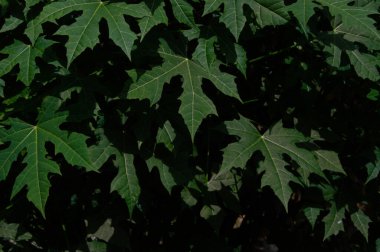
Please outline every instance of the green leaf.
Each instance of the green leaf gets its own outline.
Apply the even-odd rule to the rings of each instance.
[[[52,142],[55,147],[55,153],[62,153],[69,164],[85,167],[89,170],[96,170],[89,157],[88,148],[85,142],[87,138],[83,135],[76,133],[69,133],[60,129],[59,126],[66,121],[68,114],[64,112],[57,112],[61,102],[58,98],[46,97],[42,105],[36,125],[30,124],[19,119],[10,118],[5,122],[10,128],[8,129],[0,128],[0,136],[3,142],[10,142],[10,146],[0,152],[0,180],[4,180],[7,176],[12,164],[18,157],[20,152],[25,149],[27,153],[24,160],[27,165],[16,179],[12,192],[12,197],[18,193],[24,186],[28,187],[27,198],[43,213],[49,193],[50,184],[49,179],[49,173],[60,173],[58,165],[48,157],[45,145],[48,142]]]
[[[193,7],[185,0],[170,0],[173,9],[173,13],[175,17],[179,22],[187,25],[194,30],[199,30],[198,26],[195,24],[193,12]]]
[[[29,13],[30,8],[37,4],[41,2],[40,0],[25,0],[25,7],[23,13],[24,11],[24,15],[26,18],[28,11]]]
[[[5,84],[4,80],[0,79],[0,97],[4,97],[3,88],[4,90]]]
[[[323,222],[325,223],[325,231],[323,240],[325,240],[331,236],[333,235],[337,235],[340,231],[344,231],[343,218],[344,218],[345,210],[346,209],[342,208],[337,209],[336,205],[334,204],[333,203],[328,214],[323,218]]]
[[[354,225],[360,232],[365,238],[368,243],[368,235],[369,223],[372,222],[369,217],[365,214],[364,214],[362,210],[358,210],[358,211],[350,215],[352,221]]]
[[[19,65],[20,70],[18,74],[18,80],[22,81],[24,84],[29,85],[33,80],[36,74],[40,72],[36,64],[35,59],[38,57],[42,57],[44,50],[50,46],[55,42],[47,40],[42,37],[36,40],[36,43],[33,45],[27,45],[20,41],[16,40],[15,39],[14,43],[2,49],[0,53],[9,55],[8,57],[0,61],[0,77],[6,74],[12,70],[16,65]]]
[[[221,22],[225,23],[226,27],[231,31],[237,42],[238,41],[240,34],[244,27],[246,22],[246,17],[244,16],[243,9],[243,5],[248,1],[244,0],[229,0],[224,2],[224,11],[220,19]]]
[[[25,32],[33,43],[42,32],[42,24],[48,21],[52,22],[74,11],[82,11],[82,15],[75,20],[77,21],[70,25],[64,25],[55,33],[61,35],[66,35],[70,38],[66,44],[67,54],[67,64],[70,65],[74,59],[78,56],[87,48],[93,48],[99,41],[99,21],[103,18],[108,22],[109,36],[115,44],[119,46],[129,58],[133,44],[137,37],[130,29],[123,16],[128,15],[139,17],[144,17],[144,12],[139,14],[140,6],[123,3],[107,3],[97,0],[68,0],[60,2],[54,2],[44,7],[40,15],[29,23]]]
[[[313,230],[315,225],[315,224],[318,217],[321,211],[321,209],[319,208],[312,207],[308,207],[304,209],[303,210],[304,214],[307,219],[308,220],[312,227]]]
[[[370,49],[380,49],[380,35],[379,31],[375,28],[375,21],[368,16],[372,14],[378,14],[377,10],[380,4],[373,1],[369,2],[365,5],[360,7],[347,5],[353,1],[349,0],[344,1],[338,0],[315,0],[324,6],[328,7],[330,13],[336,18],[337,26],[335,26],[333,30],[335,34],[342,34],[345,39],[352,42],[360,42],[367,46]]]
[[[322,170],[327,170],[340,173],[346,174],[342,166],[337,153],[332,151],[323,150],[319,150],[314,152],[316,155],[318,160],[319,166],[320,166]]]
[[[183,92],[180,96],[181,104],[179,112],[182,115],[193,139],[198,128],[203,118],[210,114],[216,114],[216,109],[213,103],[202,91],[202,79],[205,78],[211,81],[219,90],[227,95],[238,98],[238,94],[234,80],[231,75],[224,73],[219,70],[219,63],[217,60],[210,69],[206,69],[202,66],[207,63],[203,62],[203,65],[198,62],[179,55],[174,54],[167,46],[162,46],[159,52],[164,61],[163,66],[156,67],[142,75],[137,82],[133,83],[130,87],[127,95],[129,99],[149,99],[152,104],[156,103],[160,98],[162,91],[163,85],[166,81],[168,83],[172,77],[179,75],[183,76]]]
[[[370,182],[372,180],[378,177],[378,176],[380,172],[380,148],[376,147],[374,151],[376,158],[375,162],[368,163],[366,166],[368,175],[367,179],[365,183],[366,184]]]
[[[356,71],[356,72],[360,77],[369,79],[372,81],[376,81],[380,80],[380,75],[378,69],[380,66],[380,61],[379,57],[376,57],[370,54],[361,53],[357,50],[352,50],[354,51],[349,50],[351,51],[347,51],[351,64],[353,65]]]
[[[283,128],[280,122],[269,129],[263,135],[246,119],[241,116],[240,120],[226,122],[227,129],[230,134],[240,137],[239,142],[232,143],[225,148],[223,157],[222,170],[229,169],[233,167],[244,167],[254,151],[261,151],[265,159],[260,165],[260,171],[265,171],[262,180],[262,187],[266,186],[270,186],[287,210],[287,204],[292,193],[289,182],[300,183],[300,180],[288,170],[286,168],[287,163],[284,160],[283,155],[286,154],[295,161],[297,162],[300,168],[296,170],[300,173],[303,183],[309,184],[308,178],[311,172],[324,177],[322,170],[312,152],[296,146],[296,143],[302,142],[306,142],[308,139],[295,129],[289,129]]]
[[[1,33],[13,30],[19,26],[19,25],[23,23],[23,20],[20,19],[13,16],[12,16],[8,18],[7,18],[4,23],[0,30],[0,34]]]
[[[111,184],[111,191],[117,191],[126,202],[131,214],[136,204],[137,204],[140,193],[140,188],[135,168],[133,161],[133,155],[126,153],[117,153],[116,156],[115,166],[119,168],[119,171],[117,175],[114,179]]]
[[[163,1],[153,0],[147,0],[145,1],[147,8],[146,6],[147,11],[146,15],[143,18],[139,19],[138,24],[140,28],[141,34],[141,40],[144,40],[143,39],[148,32],[155,26],[161,24],[168,24],[168,19],[165,12],[164,7],[164,3]]]
[[[229,186],[236,184],[236,179],[234,175],[231,171],[232,170],[223,170],[219,172],[211,177],[211,179],[207,182],[207,186],[209,191],[218,191],[222,189],[222,185],[226,187]]]
[[[284,4],[284,0],[256,0],[252,1],[249,1],[249,6],[253,9],[257,22],[260,27],[264,27],[269,25],[274,26],[285,24],[289,19],[289,15]]]
[[[178,185],[174,178],[167,163],[166,163],[161,159],[154,154],[152,157],[147,160],[148,167],[151,169],[154,167],[158,168],[160,176],[160,180],[169,193],[170,193],[173,186]],[[168,121],[158,130],[156,140],[156,145],[161,143],[165,145],[165,146],[169,151],[173,151],[174,140],[176,136],[175,132],[170,123]],[[169,165],[174,165],[171,161]]]
[[[317,6],[313,1],[309,0],[298,0],[285,8],[287,11],[291,11],[293,14],[297,19],[301,28],[305,35],[307,35],[309,31],[308,25],[307,25],[309,20],[314,14],[314,8]]]
[[[208,69],[215,63],[216,59],[215,51],[214,48],[214,44],[216,41],[216,37],[211,37],[213,38],[206,39],[200,38],[198,41],[198,45],[193,54],[193,60],[199,61],[201,65],[207,69]]]

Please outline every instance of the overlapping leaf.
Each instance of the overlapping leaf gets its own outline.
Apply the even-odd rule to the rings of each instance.
[[[203,65],[198,62],[176,54],[172,52],[164,42],[163,43],[159,52],[165,63],[160,66],[156,67],[142,75],[137,81],[130,86],[127,96],[131,99],[149,99],[152,104],[157,102],[161,96],[163,85],[165,82],[169,82],[172,77],[179,75],[183,76],[183,92],[180,97],[181,103],[179,112],[183,117],[193,139],[203,118],[210,114],[216,114],[216,109],[213,103],[202,91],[202,78],[210,80],[219,90],[227,95],[238,98],[238,95],[234,79],[231,75],[224,73],[219,70],[219,62],[216,61],[209,69],[205,69]]]
[[[44,50],[53,44],[53,41],[47,40],[42,37],[36,40],[35,45],[28,45],[18,40],[15,40],[14,43],[4,48],[0,52],[2,54],[7,54],[8,57],[0,61],[0,76],[4,75],[11,71],[16,65],[19,65],[20,70],[18,74],[18,80],[22,81],[24,84],[29,85],[33,80],[36,74],[40,72],[36,64],[35,59],[38,57],[42,57]]]
[[[4,181],[10,169],[12,164],[18,157],[20,152],[24,150],[27,152],[24,161],[27,165],[21,173],[17,177],[12,191],[12,195],[17,194],[24,186],[28,186],[28,199],[43,213],[44,209],[49,193],[50,183],[48,177],[48,173],[60,173],[58,165],[52,160],[48,158],[45,145],[48,141],[54,144],[56,153],[62,153],[69,164],[81,166],[91,170],[96,169],[90,159],[85,136],[77,133],[69,133],[58,128],[67,118],[67,113],[57,111],[60,105],[60,100],[52,97],[47,97],[44,102],[40,110],[36,126],[18,119],[9,118],[5,123],[11,128],[8,129],[0,128],[0,136],[3,142],[10,142],[9,146],[0,152],[0,179]]]
[[[262,178],[262,186],[270,186],[286,208],[289,199],[292,193],[289,182],[309,184],[308,177],[312,172],[324,178],[321,165],[315,153],[311,151],[297,146],[296,143],[306,142],[310,140],[296,130],[283,128],[281,123],[276,124],[262,135],[259,132],[247,119],[243,118],[226,123],[227,129],[230,134],[238,136],[240,140],[227,146],[224,150],[222,167],[222,171],[234,167],[244,167],[254,151],[260,151],[263,155],[265,159],[260,165],[260,170],[265,172]],[[300,174],[301,180],[286,168],[287,164],[283,157],[284,153],[292,159],[300,166],[297,170]],[[335,165],[331,167],[323,163],[323,168],[335,171],[338,169]],[[330,160],[332,156],[327,155],[318,153],[323,156],[325,160]]]
[[[108,3],[97,0],[66,0],[68,1],[54,2],[45,6],[43,10],[38,17],[32,20],[29,24],[25,32],[33,43],[42,32],[42,24],[48,21],[52,22],[74,11],[82,11],[82,15],[72,24],[67,26],[62,26],[55,34],[66,35],[70,38],[66,44],[68,65],[87,48],[93,48],[99,41],[99,23],[102,18],[106,19],[108,24],[110,38],[121,48],[129,58],[132,47],[137,37],[130,29],[129,24],[124,20],[124,15],[129,15],[141,18],[146,14],[142,5],[137,5],[122,3]]]

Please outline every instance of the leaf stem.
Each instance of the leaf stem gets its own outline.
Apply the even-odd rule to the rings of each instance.
[[[282,53],[286,51],[296,47],[299,45],[295,44],[294,44],[289,47],[284,48],[276,51],[269,52],[268,54],[260,56],[256,58],[249,60],[249,63],[253,63],[269,57],[277,55]]]

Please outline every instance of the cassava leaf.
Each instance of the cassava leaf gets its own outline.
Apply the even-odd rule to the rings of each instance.
[[[283,157],[284,153],[297,162],[300,167],[296,170],[300,173],[303,183],[309,184],[308,177],[312,172],[324,178],[322,170],[312,152],[296,146],[296,143],[302,142],[306,142],[308,139],[295,129],[289,129],[283,128],[282,124],[278,123],[261,135],[257,129],[246,119],[241,116],[240,120],[226,122],[227,129],[230,134],[238,136],[240,140],[227,146],[224,151],[222,167],[222,171],[234,167],[244,167],[254,151],[261,151],[265,159],[260,165],[260,171],[264,172],[262,179],[262,186],[267,186],[271,187],[276,195],[287,209],[287,204],[292,192],[288,182],[300,183],[301,181],[285,167],[287,164]]]
[[[103,18],[108,22],[109,36],[124,52],[129,58],[132,47],[137,37],[130,29],[129,24],[124,20],[124,15],[129,15],[137,17],[144,17],[144,11],[141,11],[141,5],[128,4],[124,3],[108,3],[97,0],[66,0],[68,1],[54,2],[45,6],[43,10],[38,17],[29,22],[25,33],[33,43],[42,32],[42,24],[46,22],[54,22],[59,18],[74,11],[82,11],[82,15],[78,17],[74,23],[70,25],[64,25],[55,33],[61,35],[66,35],[70,38],[66,44],[67,54],[67,61],[68,65],[87,48],[93,48],[99,41],[99,21]]]
[[[324,236],[323,240],[325,240],[331,236],[333,235],[337,235],[340,231],[344,231],[343,218],[344,218],[345,210],[343,207],[338,209],[337,208],[336,204],[334,202],[331,207],[328,214],[324,217],[322,221],[325,223],[325,229]]]
[[[52,45],[54,42],[41,37],[36,42],[34,45],[27,45],[20,41],[16,40],[15,39],[14,43],[4,48],[0,52],[2,54],[7,54],[8,57],[0,61],[0,76],[4,75],[11,71],[16,65],[19,65],[20,70],[18,74],[18,80],[22,81],[24,84],[29,85],[33,80],[36,74],[40,72],[36,64],[35,59],[42,56],[45,49]]]
[[[234,79],[231,75],[224,73],[219,70],[219,62],[216,60],[210,69],[206,69],[198,62],[176,54],[171,51],[164,42],[159,51],[160,56],[163,58],[164,62],[161,66],[156,67],[142,75],[138,80],[130,86],[127,97],[131,99],[149,99],[152,104],[156,103],[160,98],[164,82],[169,82],[172,77],[180,74],[183,78],[183,92],[180,97],[181,103],[179,113],[182,115],[193,139],[198,128],[203,118],[210,114],[216,114],[216,108],[209,98],[204,94],[201,87],[203,78],[210,80],[219,90],[227,95],[238,98],[238,95]],[[202,64],[208,64],[204,62]]]
[[[369,223],[371,223],[372,222],[369,217],[365,214],[364,214],[362,210],[358,210],[358,211],[350,215],[352,221],[354,225],[360,232],[365,238],[368,243],[368,235]]]
[[[55,147],[55,153],[62,153],[69,164],[85,167],[88,170],[94,170],[98,167],[94,167],[90,159],[85,136],[77,133],[69,133],[58,128],[66,119],[68,114],[64,112],[57,112],[61,103],[59,99],[51,97],[46,97],[42,105],[36,124],[30,124],[19,119],[10,118],[4,123],[10,127],[9,129],[0,128],[0,137],[5,142],[10,142],[10,146],[0,152],[0,180],[4,180],[7,176],[12,164],[17,158],[20,152],[25,149],[27,153],[24,160],[27,165],[21,173],[17,177],[12,190],[12,196],[16,195],[24,186],[28,187],[27,198],[43,213],[49,193],[50,183],[48,177],[49,173],[60,173],[59,167],[53,160],[49,159],[45,144],[49,142],[53,143]]]

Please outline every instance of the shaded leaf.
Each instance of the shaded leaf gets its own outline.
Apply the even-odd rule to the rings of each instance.
[[[29,85],[33,80],[36,74],[40,72],[36,64],[35,59],[38,57],[42,57],[44,50],[50,46],[55,42],[48,40],[41,37],[36,42],[34,45],[27,45],[20,41],[16,40],[15,39],[14,43],[2,49],[0,53],[9,55],[8,57],[0,61],[0,76],[4,75],[11,71],[16,65],[19,65],[20,70],[18,74],[18,80],[22,81],[24,84]]]
[[[23,23],[23,20],[20,19],[13,16],[6,18],[4,23],[0,30],[0,34],[1,33],[16,29],[19,25]]]
[[[296,142],[306,142],[308,139],[295,129],[289,129],[283,128],[280,122],[269,129],[262,136],[259,132],[247,119],[241,117],[241,119],[225,123],[230,134],[238,136],[240,140],[227,146],[224,150],[222,170],[229,169],[233,167],[244,167],[254,151],[261,151],[265,158],[260,164],[260,171],[264,172],[262,179],[262,186],[270,186],[287,210],[287,204],[292,193],[289,182],[301,183],[309,184],[308,178],[311,173],[315,173],[322,177],[325,177],[317,161],[312,152],[296,146]],[[286,168],[287,164],[283,157],[284,153],[288,155],[301,166],[297,170],[300,174],[302,179],[301,181]]]
[[[314,9],[317,5],[312,1],[308,0],[298,0],[285,8],[287,9],[285,10],[291,11],[298,21],[304,34],[307,35],[309,31],[308,24],[309,19],[314,15]]]
[[[328,214],[323,218],[323,222],[325,223],[325,231],[323,240],[325,240],[331,236],[333,235],[337,235],[340,231],[344,231],[343,218],[344,218],[345,210],[344,208],[337,209],[336,205],[334,204],[333,203]]]
[[[210,69],[205,69],[202,64],[182,56],[174,54],[165,44],[159,51],[159,53],[165,62],[160,66],[156,67],[142,75],[138,80],[130,86],[127,96],[130,99],[149,99],[152,104],[156,103],[160,98],[164,82],[169,82],[172,77],[180,74],[183,78],[183,92],[180,96],[181,104],[179,112],[182,115],[193,139],[198,128],[203,118],[210,114],[216,114],[216,109],[213,103],[202,91],[202,79],[205,78],[211,81],[219,90],[227,95],[238,98],[238,95],[234,79],[231,75],[224,73],[219,70],[219,63],[217,60]],[[204,62],[203,64],[208,64]]]
[[[123,16],[128,15],[139,17],[143,17],[145,13],[141,11],[141,6],[137,5],[122,3],[107,3],[97,0],[68,0],[61,2],[54,2],[46,5],[38,17],[29,22],[25,33],[33,43],[42,32],[42,24],[46,22],[52,22],[74,11],[82,11],[82,15],[78,17],[74,23],[70,25],[64,25],[55,33],[61,35],[66,35],[70,38],[66,44],[67,54],[67,64],[70,65],[74,59],[78,56],[87,48],[93,48],[99,41],[99,23],[102,18],[107,20],[109,32],[109,36],[124,52],[129,58],[132,47],[137,37],[130,29]]]
[[[86,142],[87,137],[77,133],[69,133],[60,129],[59,126],[66,121],[68,114],[63,112],[57,112],[61,102],[58,98],[46,97],[42,105],[36,125],[30,124],[19,119],[10,118],[4,123],[10,127],[9,129],[0,128],[0,137],[5,142],[10,142],[10,146],[0,152],[0,180],[4,180],[10,169],[12,164],[17,158],[22,150],[26,149],[27,153],[24,160],[27,165],[16,179],[12,192],[12,197],[18,193],[24,186],[28,187],[27,198],[43,213],[49,193],[50,184],[49,179],[49,173],[60,173],[58,165],[52,160],[48,156],[45,146],[46,142],[52,142],[55,147],[55,153],[62,153],[69,164],[85,167],[88,171],[95,169],[90,159]]]
[[[368,243],[368,235],[369,223],[372,222],[369,217],[365,214],[364,214],[362,210],[359,209],[358,211],[350,215],[352,221],[354,225],[360,232],[365,238]]]
[[[313,207],[308,207],[304,209],[303,210],[304,214],[308,220],[312,227],[313,230],[315,225],[315,224],[318,217],[322,209]]]
[[[140,188],[135,168],[133,161],[133,155],[126,153],[116,153],[115,165],[119,170],[117,175],[114,179],[111,184],[111,191],[117,191],[126,202],[131,214],[136,204],[137,204],[140,193]]]

